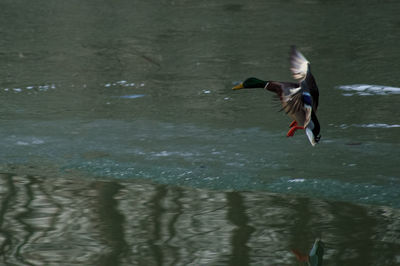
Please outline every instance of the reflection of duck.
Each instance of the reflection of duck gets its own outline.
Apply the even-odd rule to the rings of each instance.
[[[324,251],[324,244],[318,237],[315,241],[313,246],[311,250],[308,255],[304,255],[299,252],[300,251],[292,250],[292,251],[296,256],[298,260],[303,262],[307,262],[309,266],[322,266],[322,263]]]
[[[292,137],[297,129],[305,129],[307,135],[313,147],[319,140],[320,126],[316,114],[318,106],[319,94],[318,88],[314,78],[310,70],[310,65],[306,58],[293,46],[290,53],[291,71],[293,76],[299,83],[270,81],[265,81],[255,78],[248,78],[242,83],[232,88],[235,90],[246,88],[263,88],[276,93],[279,97],[282,105],[287,114],[295,120],[290,125],[290,129],[287,134],[288,137]]]

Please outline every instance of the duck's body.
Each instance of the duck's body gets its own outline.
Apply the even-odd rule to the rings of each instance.
[[[320,125],[316,115],[319,99],[319,92],[314,78],[311,72],[309,63],[301,53],[297,51],[295,47],[292,47],[290,55],[291,69],[293,77],[299,81],[297,82],[264,81],[256,78],[248,78],[242,83],[234,87],[235,90],[245,88],[263,88],[269,91],[274,92],[278,95],[282,105],[282,109],[294,120],[290,125],[290,129],[287,134],[288,137],[292,137],[297,129],[305,129],[307,135],[312,145],[315,145],[319,140]]]

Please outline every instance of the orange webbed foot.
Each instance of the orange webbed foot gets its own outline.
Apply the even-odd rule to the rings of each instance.
[[[296,126],[297,126],[297,121],[295,120],[293,120],[289,126],[290,128]]]
[[[294,126],[292,127],[291,127],[287,134],[287,137],[291,137],[294,136],[295,132],[296,132],[296,130],[300,129],[304,129],[304,127]]]

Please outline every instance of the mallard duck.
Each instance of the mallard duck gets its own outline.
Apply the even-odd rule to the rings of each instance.
[[[324,252],[324,248],[325,244],[323,243],[321,239],[317,238],[314,243],[313,246],[308,255],[305,255],[296,250],[292,250],[298,260],[302,262],[306,262],[310,266],[322,266]]]
[[[282,109],[293,119],[286,137],[293,137],[296,131],[303,128],[310,142],[313,146],[320,141],[320,125],[316,115],[318,106],[319,94],[318,87],[310,69],[310,62],[297,50],[295,46],[292,46],[290,53],[290,61],[291,67],[290,69],[294,78],[298,82],[289,82],[267,81],[252,77],[247,79],[242,83],[232,88],[234,90],[256,88],[263,88],[269,91],[274,92],[278,95],[282,105]]]

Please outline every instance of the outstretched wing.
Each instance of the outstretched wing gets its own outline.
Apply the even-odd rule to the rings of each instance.
[[[301,110],[303,103],[302,104],[301,89],[300,84],[296,83],[284,82],[279,82],[271,81],[266,85],[265,89],[276,93],[280,100],[283,108],[287,113],[293,113],[297,111]]]
[[[290,69],[294,78],[299,82],[303,90],[309,92],[313,100],[312,106],[315,112],[317,111],[319,99],[319,93],[317,85],[313,76],[311,72],[310,65],[309,61],[297,50],[295,46],[292,46],[290,53],[290,61],[291,67]]]
[[[282,106],[282,110],[283,110],[292,117],[296,119],[298,123],[302,124],[306,127],[311,118],[311,108],[305,108],[303,93],[303,89],[300,85],[296,83],[280,82],[270,82],[266,85],[265,89],[276,93],[281,101]]]
[[[290,62],[291,66],[290,69],[294,78],[300,82],[302,82],[305,78],[307,74],[308,70],[309,63],[307,59],[298,51],[297,50],[295,46],[291,46],[290,57]]]

